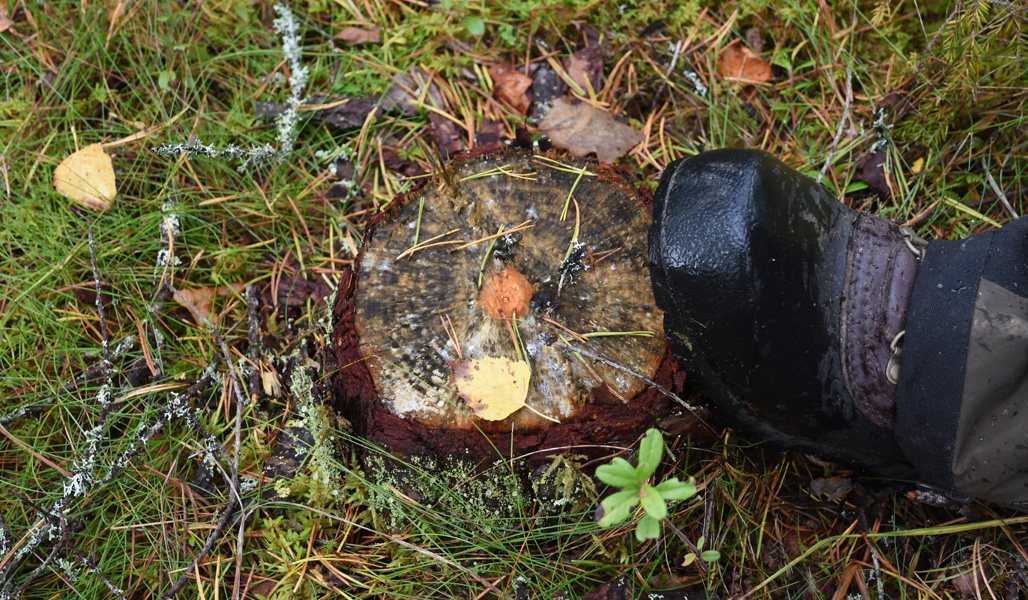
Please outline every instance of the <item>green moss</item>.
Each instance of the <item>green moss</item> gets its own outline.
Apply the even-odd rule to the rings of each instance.
[[[366,460],[372,483],[371,508],[387,520],[390,527],[399,528],[416,519],[417,515],[413,510],[418,506],[438,512],[455,512],[478,515],[482,520],[517,518],[526,506],[526,489],[517,473],[525,471],[523,465],[517,463],[513,473],[501,460],[482,473],[477,473],[473,462],[460,458],[448,459],[441,463],[431,458],[413,457],[402,463],[376,453]]]

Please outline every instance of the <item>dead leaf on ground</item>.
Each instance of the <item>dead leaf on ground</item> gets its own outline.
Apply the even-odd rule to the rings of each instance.
[[[764,42],[761,31],[759,27],[753,26],[746,31],[746,41],[750,48],[758,55],[763,52],[764,46]]]
[[[197,310],[206,318],[210,320],[212,316],[215,298],[239,295],[245,288],[246,284],[241,282],[213,288],[209,287],[202,287],[191,289],[180,289],[173,297],[178,304],[188,308],[186,304],[182,299],[183,297],[195,306]],[[199,326],[204,326],[203,321],[194,315],[194,319]]]
[[[540,131],[548,136],[555,146],[567,150],[577,156],[585,156],[594,152],[598,159],[604,162],[614,162],[643,140],[643,135],[629,126],[615,120],[608,114],[585,103],[572,104],[563,99],[557,99],[546,117],[539,125]]]
[[[718,66],[720,75],[727,80],[751,83],[757,83],[769,81],[772,77],[770,64],[758,56],[738,38],[723,48],[718,59]]]
[[[5,13],[0,12],[0,33],[2,33],[11,27],[15,23],[9,19]]]
[[[92,144],[70,155],[59,164],[54,173],[54,186],[57,192],[84,207],[93,210],[107,210],[116,196],[116,184],[112,161],[99,144]]]
[[[604,80],[604,60],[602,48],[596,44],[578,50],[564,60],[564,68],[573,81],[587,94],[590,87],[597,93],[603,88]]]
[[[379,26],[375,26],[371,30],[354,27],[346,27],[332,37],[334,39],[339,40],[351,46],[360,45],[366,43],[376,44],[381,43],[381,30]]]
[[[886,152],[883,148],[873,153],[868,155],[855,166],[854,181],[864,181],[874,191],[887,198],[892,195],[892,188],[886,170]]]
[[[502,134],[502,128],[500,123],[484,117],[478,132],[476,133],[475,140],[476,145],[486,145],[499,142],[503,139]]]
[[[501,63],[490,69],[489,73],[494,82],[494,95],[502,102],[510,106],[522,114],[526,114],[531,102],[527,92],[533,84],[533,80],[518,69],[509,64]]]
[[[433,140],[442,153],[445,159],[465,149],[462,135],[457,125],[452,121],[435,112],[429,113],[430,129],[432,134]]]
[[[309,98],[308,103],[302,105],[302,118],[317,122],[324,122],[337,128],[345,130],[361,128],[365,122],[369,113],[378,107],[377,103],[371,99],[360,97],[337,97],[321,95],[314,95]],[[274,119],[288,108],[285,103],[273,102],[256,102],[255,107],[255,116],[259,119]],[[310,110],[310,108],[325,105],[329,107]]]
[[[827,495],[828,502],[835,502],[843,498],[853,487],[853,483],[850,478],[834,476],[835,477],[819,478],[811,481],[810,488],[811,494],[816,497]]]
[[[430,73],[418,67],[412,67],[409,73],[399,73],[394,78],[395,82],[383,97],[383,104],[388,107],[398,109],[408,115],[415,115],[420,110],[432,107],[444,112],[449,111],[442,92]],[[464,139],[458,127],[454,122],[435,111],[429,111],[430,129],[434,142],[446,158],[464,149]],[[428,85],[427,93],[423,93],[424,85]]]
[[[515,361],[500,357],[486,357],[474,360],[453,361],[451,366],[459,395],[466,400],[470,409],[480,418],[492,421],[503,420],[524,406],[527,398],[531,373],[529,365],[525,362]]]

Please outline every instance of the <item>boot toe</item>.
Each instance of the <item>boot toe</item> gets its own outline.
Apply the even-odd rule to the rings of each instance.
[[[846,279],[848,243],[856,214],[813,181],[768,154],[756,151],[728,149],[708,152],[670,164],[656,192],[650,238],[651,276],[657,303],[665,312],[665,327],[674,348],[722,418],[782,446],[813,452],[901,477],[911,472],[888,430],[873,423],[855,407],[846,387],[841,354],[842,336],[840,316]]]

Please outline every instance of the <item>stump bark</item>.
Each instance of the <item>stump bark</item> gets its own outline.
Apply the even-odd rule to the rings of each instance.
[[[671,400],[654,386],[679,390],[684,375],[671,355],[651,289],[647,257],[647,231],[651,221],[649,194],[638,190],[622,171],[597,163],[497,148],[464,155],[414,190],[393,200],[370,224],[353,270],[344,275],[334,305],[333,341],[338,362],[333,381],[335,397],[359,434],[398,457],[461,458],[490,462],[502,455],[538,459],[569,449],[577,453],[613,443],[632,441],[647,427],[670,412]],[[498,420],[492,397],[522,399],[525,406]],[[478,377],[479,388],[468,384],[467,377]]]

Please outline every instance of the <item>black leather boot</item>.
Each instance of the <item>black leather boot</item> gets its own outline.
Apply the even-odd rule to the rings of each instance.
[[[665,326],[674,347],[721,417],[778,445],[841,460],[888,478],[914,480],[948,493],[1028,508],[1028,217],[960,241],[921,241],[910,230],[843,206],[817,184],[764,152],[722,149],[675,162],[666,169],[656,192],[649,250],[656,301],[665,312]]]
[[[907,230],[844,206],[816,183],[764,152],[728,149],[708,152],[668,165],[655,195],[654,222],[650,231],[651,276],[658,305],[665,311],[665,326],[676,352],[685,359],[687,370],[721,419],[782,446],[853,464],[888,478],[915,480],[919,475],[893,438],[899,353],[896,337],[903,331],[921,242]]]

